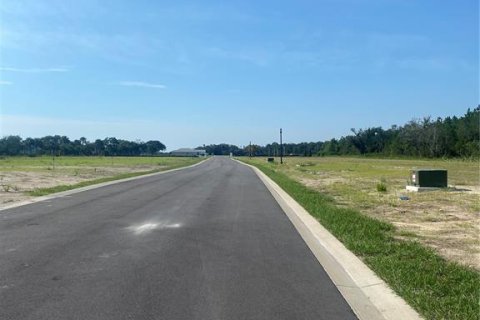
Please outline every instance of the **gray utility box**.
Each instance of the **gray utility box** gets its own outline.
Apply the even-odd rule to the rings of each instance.
[[[441,169],[418,169],[412,171],[411,176],[412,185],[420,187],[437,188],[445,188],[448,186],[447,175],[447,170]]]

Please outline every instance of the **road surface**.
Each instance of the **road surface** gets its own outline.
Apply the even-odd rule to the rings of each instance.
[[[117,184],[0,212],[0,319],[206,319],[355,319],[354,314],[267,189],[251,169],[227,158],[215,157],[195,167]]]

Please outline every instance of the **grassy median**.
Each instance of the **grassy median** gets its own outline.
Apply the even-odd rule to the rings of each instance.
[[[416,241],[400,239],[396,228],[391,223],[379,220],[365,215],[356,210],[337,205],[334,199],[308,187],[294,180],[278,170],[277,165],[253,160],[241,159],[246,162],[255,165],[272,179],[298,202],[349,249],[357,255],[395,291],[423,316],[428,319],[479,319],[480,276],[477,270],[448,261],[441,257],[432,249],[426,247]]]

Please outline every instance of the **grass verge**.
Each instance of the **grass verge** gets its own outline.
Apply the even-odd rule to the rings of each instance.
[[[288,193],[350,250],[358,256],[398,294],[423,316],[428,319],[478,319],[480,312],[479,302],[480,292],[480,274],[474,270],[456,263],[447,261],[428,248],[415,241],[401,240],[394,237],[395,227],[391,224],[363,215],[357,210],[338,207],[333,199],[305,186],[298,182],[275,170],[275,165],[261,164],[243,159],[241,160],[256,166],[273,180]]]

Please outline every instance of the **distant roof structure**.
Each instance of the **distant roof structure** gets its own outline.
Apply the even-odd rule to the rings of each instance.
[[[174,152],[200,152],[198,151],[202,152],[205,152],[205,150],[196,149],[188,148],[181,148],[179,149],[171,151]]]
[[[181,149],[174,150],[170,152],[170,154],[175,155],[186,155],[190,156],[201,155],[206,155],[206,150],[201,149],[183,148],[179,148]]]

